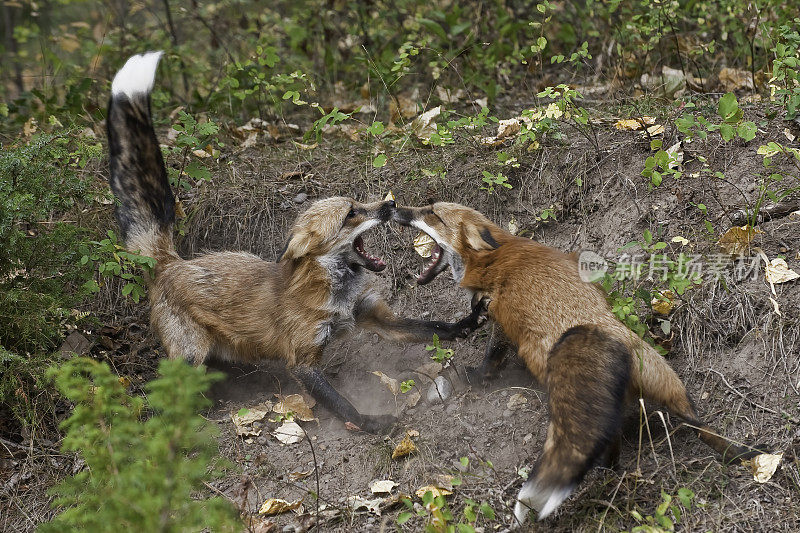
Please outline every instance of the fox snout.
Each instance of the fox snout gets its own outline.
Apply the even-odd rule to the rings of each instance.
[[[394,218],[397,208],[394,200],[388,200],[383,202],[382,202],[378,210],[378,217],[382,223],[386,223]]]
[[[414,209],[401,207],[394,207],[393,212],[391,220],[396,223],[405,226],[410,226],[415,217]]]

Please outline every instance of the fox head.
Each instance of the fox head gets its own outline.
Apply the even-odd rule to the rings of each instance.
[[[365,251],[362,234],[375,226],[388,222],[392,215],[396,204],[392,201],[375,202],[364,204],[347,197],[332,197],[314,202],[306,211],[299,215],[294,224],[287,245],[279,261],[298,260],[302,258],[318,259],[328,257],[342,260],[352,267],[360,266],[376,272],[385,269],[386,265],[382,259],[374,257]]]
[[[459,204],[439,202],[429,206],[412,208],[396,208],[391,219],[399,224],[414,227],[425,233],[435,241],[430,260],[417,280],[418,284],[427,284],[450,265],[454,280],[459,283],[463,278],[465,270],[464,259],[476,253],[495,250],[499,248],[506,232],[475,210]]]

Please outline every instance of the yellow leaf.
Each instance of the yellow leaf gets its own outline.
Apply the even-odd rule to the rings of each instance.
[[[679,243],[684,246],[689,243],[688,239],[685,238],[681,236],[676,236],[671,239],[671,242],[674,242]]]
[[[272,408],[273,412],[281,414],[293,413],[296,418],[302,421],[312,421],[316,419],[313,414],[312,409],[313,405],[308,405],[305,398],[299,394],[292,394],[285,396],[278,395],[278,401]]]
[[[126,376],[119,376],[118,381],[122,386],[126,389],[130,388],[131,384],[131,380]]]
[[[749,246],[756,234],[762,233],[762,231],[748,225],[738,227],[732,227],[724,234],[720,238],[717,243],[724,252],[730,255],[743,255],[749,248]]]
[[[396,459],[404,457],[416,451],[418,449],[412,441],[408,433],[402,440],[395,448],[392,453],[392,459]]]
[[[675,294],[669,290],[659,291],[660,297],[653,298],[651,302],[653,311],[657,314],[666,316],[671,312],[674,307]]]
[[[251,426],[254,422],[262,420],[266,415],[268,411],[256,409],[245,409],[238,410],[238,412],[231,414],[231,418],[235,426],[237,435],[240,436],[257,436],[261,434],[261,429],[256,429]]]
[[[651,125],[655,124],[655,117],[644,116],[637,119],[625,119],[619,120],[614,124],[615,128],[621,131],[632,131],[641,129],[644,126]]]
[[[782,458],[782,454],[762,454],[758,455],[748,462],[753,473],[754,480],[759,483],[764,483],[771,479],[778,467]]]
[[[274,515],[283,513],[297,509],[301,506],[302,500],[297,500],[291,503],[283,499],[271,498],[266,500],[259,511],[259,514],[266,515]]]
[[[431,492],[434,497],[451,495],[453,491],[432,485],[428,485],[422,487],[418,489],[415,493],[417,497],[422,498],[426,492]]]
[[[384,199],[384,201],[396,201],[395,194],[394,196],[393,191],[390,190],[387,194]]]
[[[436,243],[433,239],[424,232],[421,231],[415,238],[413,244],[415,250],[421,257],[426,258],[431,256],[433,248]]]
[[[659,135],[663,133],[665,129],[663,125],[653,125],[648,127],[647,128],[647,133],[651,136],[655,136]]]
[[[785,283],[791,281],[800,277],[800,274],[789,268],[785,260],[781,258],[774,258],[765,269],[765,278],[768,283],[775,284]]]
[[[376,494],[381,493],[390,493],[397,485],[397,483],[391,480],[379,480],[371,484],[370,487],[371,492]]]

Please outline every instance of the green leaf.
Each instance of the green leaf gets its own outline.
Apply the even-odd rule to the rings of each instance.
[[[733,126],[727,123],[720,124],[720,133],[724,141],[728,142],[732,140],[735,136],[735,130]]]
[[[413,513],[406,511],[401,513],[400,513],[397,518],[397,525],[401,525],[408,521],[413,515]]]
[[[755,136],[757,131],[757,127],[755,123],[750,121],[746,121],[739,124],[737,131],[738,136],[742,138],[743,140],[748,141],[752,140]]]
[[[186,166],[185,171],[187,175],[194,179],[199,180],[207,181],[211,179],[212,175],[209,169],[197,160],[193,160]]]
[[[366,130],[372,135],[377,136],[383,133],[384,129],[384,124],[380,121],[376,121]]]
[[[738,121],[734,119],[741,111],[738,106],[738,102],[735,95],[731,92],[724,95],[718,102],[718,114],[726,121]]]
[[[379,155],[375,157],[371,165],[375,168],[380,168],[386,165],[387,161],[387,156],[384,154],[379,154]]]

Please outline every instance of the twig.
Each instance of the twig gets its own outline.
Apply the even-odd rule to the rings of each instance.
[[[759,404],[751,400],[744,395],[731,385],[727,380],[723,374],[709,367],[707,370],[716,374],[719,375],[725,385],[733,392],[746,401],[751,405],[773,414],[778,415],[782,414],[774,410]]]

